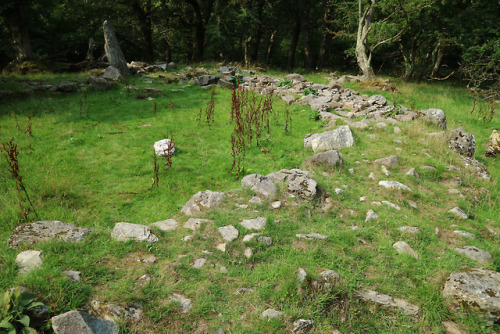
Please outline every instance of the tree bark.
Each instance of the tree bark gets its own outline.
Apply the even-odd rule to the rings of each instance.
[[[302,42],[303,42],[305,61],[305,67],[308,71],[314,68],[314,61],[311,44],[310,37],[310,14],[311,10],[310,5],[310,0],[305,0],[303,9],[301,25]]]
[[[277,31],[275,29],[271,34],[269,44],[267,49],[266,58],[266,64],[269,65],[273,49],[274,45],[275,37]]]
[[[374,76],[374,72],[371,63],[372,56],[371,52],[366,45],[368,33],[370,29],[374,14],[374,6],[378,0],[371,0],[371,3],[368,8],[364,11],[363,10],[362,0],[358,0],[358,12],[359,16],[357,37],[356,46],[355,52],[358,65],[362,72],[364,81],[369,81],[373,80]]]
[[[33,59],[33,52],[32,52],[30,36],[28,28],[28,22],[29,0],[18,0],[13,8],[5,9],[5,18],[11,31],[14,42],[14,47],[17,54],[16,60],[28,60]]]
[[[438,44],[436,48],[437,50],[437,54],[436,58],[431,75],[432,78],[436,76],[437,76],[438,73],[444,56],[443,46],[442,48],[441,42],[438,42]]]
[[[300,34],[300,28],[301,26],[300,21],[300,17],[296,11],[294,11],[294,18],[292,30],[292,35],[290,41],[290,46],[288,58],[288,69],[291,70],[295,67],[295,57],[296,49],[297,47]]]

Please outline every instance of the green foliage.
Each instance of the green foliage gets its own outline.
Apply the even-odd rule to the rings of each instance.
[[[311,94],[317,96],[318,94],[317,90],[316,90],[311,87],[306,87],[303,91],[304,95],[306,96]]]
[[[276,84],[278,87],[291,88],[292,88],[292,80],[290,79],[285,78],[281,80]]]
[[[312,111],[308,113],[308,119],[312,121],[318,121],[320,118],[320,112],[317,110],[310,110]]]
[[[44,304],[40,302],[35,302],[36,296],[30,293],[22,292],[17,288],[10,291],[5,291],[0,297],[0,329],[4,329],[9,334],[14,334],[18,333],[25,334],[37,334],[36,330],[30,327],[30,322],[29,311],[34,307],[42,305]]]

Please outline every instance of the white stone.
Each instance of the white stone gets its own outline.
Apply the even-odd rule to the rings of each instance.
[[[281,208],[282,203],[280,201],[276,201],[272,203],[271,202],[271,206],[273,209],[277,209]]]
[[[179,223],[174,219],[166,219],[168,220],[160,221],[156,222],[151,224],[151,226],[156,227],[161,230],[164,231],[169,231],[174,230],[178,227]]]
[[[127,223],[121,222],[123,223],[116,223],[114,228],[111,233],[111,237],[116,240],[121,241],[135,240],[138,241],[144,241],[152,243],[157,242],[158,240],[157,236],[153,234],[149,226]]]
[[[155,142],[154,145],[155,154],[158,156],[166,156],[173,155],[175,152],[175,148],[173,142],[169,138]]]
[[[226,243],[220,243],[222,244],[218,244],[216,247],[216,249],[217,249],[223,252],[226,252]]]
[[[239,232],[235,227],[231,225],[226,225],[228,226],[225,226],[218,228],[218,230],[222,237],[225,242],[231,242],[238,238],[239,234]]]
[[[176,302],[180,303],[181,307],[182,307],[183,313],[187,313],[193,306],[192,304],[192,300],[185,297],[185,296],[175,293],[173,295],[169,297],[170,300]]]
[[[251,248],[250,247],[246,247],[244,251],[244,256],[248,259],[249,259],[253,256],[253,252]]]
[[[461,236],[464,237],[472,239],[476,239],[476,236],[473,234],[472,233],[460,230],[456,230],[454,231],[453,232],[453,233]]]
[[[408,254],[412,256],[417,259],[418,259],[418,255],[406,242],[402,241],[397,241],[399,242],[394,243],[393,247],[395,248],[398,253],[403,254],[403,253]]]
[[[244,243],[249,242],[254,238],[254,237],[259,235],[259,233],[250,233],[252,234],[248,234],[244,236],[243,241]]]
[[[195,259],[193,264],[191,266],[192,268],[197,269],[201,269],[207,261],[207,259],[201,258],[197,258],[199,259]]]
[[[15,262],[20,268],[20,273],[24,274],[34,269],[40,268],[42,265],[42,261],[43,255],[41,251],[31,250],[27,250],[17,254]]]
[[[399,182],[395,181],[389,181],[385,180],[383,181],[379,181],[379,185],[389,189],[399,189],[411,192],[413,191],[407,186]]]
[[[408,232],[414,234],[419,233],[420,231],[418,227],[404,226],[402,226],[398,228],[399,231],[404,232]]]
[[[378,216],[374,211],[370,209],[367,213],[366,215],[365,222],[367,222],[371,220],[377,219],[378,217]]]
[[[449,210],[448,212],[453,214],[456,217],[460,219],[464,220],[468,219],[468,217],[466,213],[461,209],[457,206]]]
[[[401,208],[396,204],[392,203],[388,201],[382,201],[382,203],[390,207],[396,209],[394,210],[400,211]]]
[[[262,313],[260,317],[263,318],[267,318],[268,320],[278,318],[283,314],[283,312],[274,310],[274,309],[269,308]]]
[[[246,220],[244,220],[239,224],[241,225],[247,229],[251,230],[252,229],[256,230],[260,230],[264,228],[267,220],[265,217],[258,217],[258,218]]]

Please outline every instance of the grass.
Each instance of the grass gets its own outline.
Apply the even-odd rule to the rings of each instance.
[[[18,275],[14,260],[19,250],[8,249],[6,243],[14,227],[21,223],[14,180],[6,172],[6,160],[0,164],[0,209],[0,290],[19,285],[26,286],[58,314],[73,309],[89,310],[91,299],[125,305],[137,303],[144,309],[144,321],[122,325],[124,332],[157,333],[159,328],[169,332],[216,331],[219,327],[234,333],[278,333],[290,331],[294,321],[301,318],[315,320],[315,333],[330,332],[334,329],[355,333],[372,332],[383,333],[445,332],[440,322],[450,319],[474,333],[494,333],[499,327],[489,327],[474,313],[450,310],[440,294],[450,273],[480,265],[454,252],[453,247],[472,245],[492,253],[494,261],[485,267],[500,270],[499,241],[491,236],[487,228],[499,230],[498,187],[498,158],[483,158],[484,147],[492,128],[499,128],[498,114],[491,123],[483,123],[469,115],[472,99],[463,89],[443,84],[395,82],[405,103],[420,108],[440,108],[446,112],[450,130],[461,125],[476,136],[477,147],[476,158],[486,165],[495,180],[491,183],[479,180],[464,171],[447,171],[448,164],[459,165],[459,157],[445,148],[444,141],[427,137],[426,133],[440,130],[419,121],[400,125],[403,134],[395,134],[392,126],[354,130],[356,145],[341,152],[344,165],[339,170],[312,172],[320,188],[332,196],[331,208],[323,208],[322,200],[304,201],[282,197],[283,208],[271,209],[269,201],[243,209],[235,204],[247,204],[253,193],[240,189],[240,179],[229,173],[232,126],[229,122],[231,91],[216,88],[214,123],[197,125],[196,117],[210,99],[211,91],[196,86],[174,83],[167,85],[152,75],[147,80],[135,77],[127,83],[141,89],[146,87],[161,88],[163,92],[139,100],[133,90],[124,90],[125,83],[110,91],[100,92],[89,90],[70,94],[37,94],[0,101],[0,139],[3,143],[14,137],[21,151],[19,158],[20,170],[40,220],[58,220],[96,229],[86,241],[74,244],[52,241],[32,246],[44,253],[44,267],[24,276]],[[263,135],[261,147],[247,147],[244,172],[266,174],[282,169],[299,168],[311,152],[303,147],[303,138],[307,133],[324,131],[326,123],[309,118],[310,111],[302,106],[287,106],[275,97],[274,106],[278,121],[272,116],[270,135]],[[201,217],[209,219],[188,243],[180,240],[190,232],[182,227],[187,219],[179,211],[191,196],[206,189],[228,193],[221,209],[206,212]],[[110,240],[110,232],[116,222],[145,224],[176,217],[181,227],[171,232],[155,231],[161,241],[152,245],[130,242],[123,243]],[[355,298],[356,291],[369,288],[401,298],[420,306],[422,315],[418,323],[400,313],[373,306]],[[313,280],[325,269],[336,270],[344,281],[332,290],[316,295],[305,293],[296,279],[298,268],[303,268]],[[388,179],[400,181],[414,189],[413,194],[382,190],[367,174],[374,172],[379,180],[386,178],[372,160],[398,153],[400,162]],[[153,188],[153,143],[172,134],[177,145],[171,168],[163,172],[160,158],[159,188]],[[243,245],[241,238],[248,232],[237,222],[258,216],[267,217],[266,229],[260,234],[273,237],[273,245],[266,247],[255,240]],[[225,254],[215,248],[222,241],[216,228],[232,224],[240,231],[240,238],[229,245]],[[404,239],[420,256],[419,260],[396,253],[391,244]],[[186,314],[169,297],[174,292],[193,299],[193,309]],[[446,212],[456,204],[475,218],[464,222],[456,220]],[[260,320],[260,315],[267,307],[284,311],[280,320]],[[71,283],[62,277],[64,269],[82,271],[82,282]],[[453,223],[479,237],[470,241],[453,235]],[[305,240],[296,238],[295,233],[325,233],[329,240]],[[462,197],[448,193],[449,183],[460,176]],[[397,227],[405,225],[420,227],[421,233],[414,235],[397,231]],[[306,78],[326,84],[327,73],[310,73]],[[290,109],[293,129],[285,133],[285,107]],[[383,200],[399,204],[401,211],[370,203]],[[190,267],[194,260],[203,257],[209,261],[200,271]],[[365,223],[364,218],[369,209],[375,210],[380,218]],[[409,167],[416,167],[422,179],[404,176]],[[154,265],[136,261],[152,254],[158,258]],[[33,138],[24,133],[28,121],[31,114]],[[249,259],[243,256],[244,247],[251,247],[254,255]],[[436,171],[421,170],[422,165],[433,165]],[[241,288],[252,288],[252,292],[233,294]],[[437,225],[444,237],[439,237],[433,232]],[[13,76],[3,84],[12,82],[22,90]],[[334,188],[344,188],[344,193],[336,196]],[[271,72],[265,74],[283,77],[285,73]],[[377,134],[377,140],[369,139],[368,134]],[[72,78],[54,76],[53,81]],[[416,202],[417,209],[410,207],[410,201]],[[391,93],[381,93],[391,100]],[[228,273],[219,272],[224,265]],[[354,167],[354,176],[347,171]]]

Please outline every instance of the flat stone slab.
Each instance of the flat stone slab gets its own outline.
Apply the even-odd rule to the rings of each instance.
[[[34,244],[38,242],[52,240],[60,240],[68,242],[76,242],[81,241],[93,231],[94,229],[78,227],[72,224],[59,221],[37,221],[39,222],[28,223],[17,226],[8,240],[9,247],[16,248],[23,243],[30,244]]]
[[[454,230],[453,233],[460,236],[471,239],[476,239],[476,236],[473,234],[469,232],[460,230]]]
[[[251,174],[242,178],[241,182],[242,188],[248,188],[257,193],[265,197],[270,198],[276,197],[278,193],[278,187],[274,184],[272,180],[265,176],[258,174]]]
[[[244,220],[239,224],[241,225],[247,229],[252,230],[260,230],[264,229],[267,219],[264,217],[258,217],[258,218],[246,220]]]
[[[468,219],[468,215],[459,207],[458,206],[449,210],[448,212],[454,215],[456,218],[464,220]]]
[[[391,167],[396,167],[398,164],[399,158],[397,155],[393,155],[388,157],[376,159],[374,162],[374,163],[383,165]]]
[[[296,237],[308,239],[314,239],[323,240],[327,240],[328,238],[328,236],[313,232],[306,234],[296,234]]]
[[[412,256],[417,259],[418,259],[418,254],[405,242],[403,241],[399,241],[393,244],[393,248],[400,254],[407,254]]]
[[[382,294],[376,291],[370,290],[364,290],[359,292],[358,291],[358,296],[361,300],[375,303],[383,307],[393,309],[404,313],[415,318],[419,317],[419,307],[410,303],[409,303],[402,299],[392,297],[388,295]]]
[[[260,316],[262,318],[267,318],[268,320],[273,319],[279,318],[283,313],[283,312],[269,308],[263,312],[262,313]]]
[[[450,299],[452,307],[459,308],[466,308],[480,313],[484,315],[487,321],[492,322],[498,322],[500,319],[500,273],[490,270],[479,268],[475,268],[467,272],[452,273],[446,282],[443,292],[443,296]]]
[[[407,186],[399,182],[395,181],[391,181],[383,180],[384,181],[379,181],[379,185],[384,187],[388,189],[393,189],[407,191],[412,192],[412,190]]]
[[[294,169],[288,170],[285,169],[266,175],[270,179],[276,184],[281,185],[286,184],[287,190],[290,192],[305,198],[311,198],[315,196],[317,192],[317,182],[312,178],[308,176],[309,172],[298,169]]]
[[[135,240],[136,241],[144,241],[153,243],[158,241],[157,236],[153,234],[151,229],[149,226],[120,222],[122,223],[116,223],[114,228],[111,233],[111,237],[116,240],[121,241]]]
[[[492,257],[489,253],[478,248],[473,246],[465,246],[461,248],[455,248],[454,250],[459,253],[468,257],[473,260],[477,261],[483,264],[485,264],[492,261]]]
[[[191,231],[196,231],[200,228],[202,224],[211,221],[207,219],[195,218],[189,218],[184,225],[184,227],[193,230]]]
[[[156,227],[161,230],[164,231],[169,231],[177,229],[177,228],[179,225],[179,223],[174,219],[166,219],[168,220],[160,221],[156,222],[151,224],[151,226]]]
[[[42,260],[43,256],[41,251],[31,250],[27,250],[18,254],[15,261],[20,268],[20,274],[24,274],[34,269],[40,268],[42,265]]]
[[[55,334],[68,334],[72,333],[85,334],[120,334],[120,326],[113,321],[100,319],[81,311],[70,311],[63,314],[51,318],[52,328]]]
[[[225,242],[231,242],[237,239],[239,235],[239,231],[233,226],[232,225],[229,225],[225,226],[218,228],[218,230],[222,237]]]
[[[200,213],[205,210],[213,209],[221,205],[222,201],[226,195],[221,192],[213,192],[209,190],[205,190],[207,191],[201,192],[201,191],[195,194],[185,205],[180,211],[189,216],[195,215]]]

